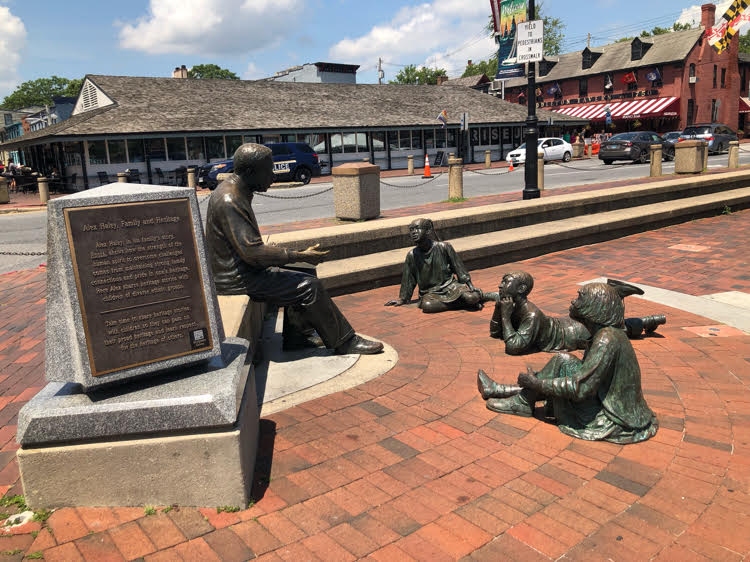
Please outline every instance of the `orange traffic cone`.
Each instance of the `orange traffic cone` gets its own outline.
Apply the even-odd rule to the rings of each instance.
[[[425,155],[425,163],[423,179],[428,179],[432,178],[430,168],[429,158],[428,155]]]
[[[511,161],[509,168],[509,172],[510,172],[514,171],[514,167],[512,162]]]

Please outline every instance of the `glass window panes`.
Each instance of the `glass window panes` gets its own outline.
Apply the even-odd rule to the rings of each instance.
[[[435,148],[446,148],[447,130],[442,128],[435,130]]]
[[[490,143],[494,145],[495,145],[499,144],[500,140],[500,132],[498,128],[491,128],[490,131]]]
[[[398,148],[401,150],[411,150],[411,131],[399,131],[399,141]]]
[[[125,140],[108,140],[109,162],[112,164],[119,164],[127,162],[125,146]]]
[[[107,164],[105,141],[101,140],[102,141],[88,141],[89,163],[92,164]]]
[[[368,152],[369,150],[367,143],[367,137],[366,133],[357,133],[356,136],[357,152]]]
[[[176,138],[167,138],[167,148],[168,156],[169,160],[186,160],[185,137],[178,137]]]
[[[309,134],[305,135],[305,142],[312,147],[315,152],[319,154],[327,153],[326,135],[322,133],[320,134]]]
[[[399,150],[399,135],[397,131],[388,131],[388,143],[390,147],[390,150]]]
[[[127,139],[127,145],[129,160],[130,163],[136,163],[145,161],[144,155],[143,144],[143,139]]]
[[[156,138],[154,139],[146,139],[146,145],[148,154],[151,161],[166,161],[165,142],[164,138]]]
[[[411,148],[414,150],[418,150],[422,149],[422,130],[411,130]]]
[[[455,129],[450,129],[447,131],[448,147],[456,147],[457,145],[457,134],[459,132]]]
[[[480,130],[480,143],[485,146],[490,144],[489,141],[489,128],[483,126]]]
[[[429,129],[424,131],[424,140],[426,149],[431,149],[435,148],[435,133],[433,129]]]
[[[470,138],[471,146],[476,146],[479,144],[480,138],[479,129],[475,128],[474,129],[470,129]]]
[[[209,160],[214,159],[225,159],[226,157],[224,149],[224,142],[223,137],[219,136],[214,137],[205,137],[207,155]]]
[[[226,136],[226,144],[227,154],[232,158],[236,150],[243,144],[243,140],[241,134],[236,136]]]
[[[260,135],[246,135],[243,137],[245,143],[252,143],[261,144],[262,138]]]
[[[345,153],[353,153],[357,151],[356,137],[356,133],[344,133],[343,136],[343,144]]]
[[[206,160],[203,148],[203,138],[199,137],[187,137],[187,155],[189,160]]]
[[[65,166],[77,166],[81,164],[81,159],[80,155],[81,143],[77,142],[62,142],[63,152],[63,158]]]
[[[373,149],[376,152],[385,151],[385,132],[374,132],[369,134],[371,134]]]
[[[339,133],[331,135],[331,148],[332,153],[337,154],[343,153],[343,142],[342,135]]]

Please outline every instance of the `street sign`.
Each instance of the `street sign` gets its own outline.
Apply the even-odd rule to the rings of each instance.
[[[468,131],[469,129],[469,116],[468,112],[463,112],[461,118],[461,128],[459,128],[463,131]]]
[[[543,60],[543,20],[534,20],[532,21],[524,22],[518,25],[517,36],[517,44],[516,59],[518,63],[539,62]]]

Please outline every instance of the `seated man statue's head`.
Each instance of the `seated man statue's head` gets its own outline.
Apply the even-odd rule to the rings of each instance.
[[[267,191],[274,179],[273,164],[273,157],[271,149],[263,145],[252,143],[247,143],[240,146],[235,152],[233,157],[234,165],[234,174],[238,175],[247,189],[252,191],[263,192]]]

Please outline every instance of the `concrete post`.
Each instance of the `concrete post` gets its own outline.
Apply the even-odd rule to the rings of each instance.
[[[539,190],[542,191],[544,190],[544,153],[539,151],[538,155],[537,176],[537,181]]]
[[[197,189],[197,168],[193,167],[188,167],[187,172],[187,183],[189,188]]]
[[[708,143],[704,142],[703,145],[703,166],[701,171],[703,171],[707,170],[708,166]]]
[[[40,199],[41,204],[46,204],[49,199],[49,187],[48,178],[42,176],[37,178],[38,187]]]
[[[339,219],[354,220],[365,220],[377,218],[380,214],[380,167],[364,162],[352,162],[332,168],[335,216]]]
[[[705,163],[705,155],[703,151],[707,145],[704,142],[695,140],[688,140],[674,144],[675,152],[675,173],[680,174],[699,173],[704,169]]]
[[[486,149],[485,154],[485,168],[491,168],[491,151]]]
[[[662,176],[662,145],[658,144],[650,145],[650,177],[658,177]]]
[[[463,159],[459,158],[450,158],[448,162],[449,166],[449,199],[463,199]]]
[[[121,172],[117,173],[117,182],[122,183],[127,183],[129,178],[129,174],[126,172]]]
[[[408,174],[413,176],[414,172],[414,157],[413,155],[409,155],[407,156],[408,168]]]
[[[8,186],[8,180],[4,177],[0,177],[0,203],[8,203],[10,202]]]
[[[449,153],[449,156],[448,154],[449,159],[455,158],[455,153]]]
[[[728,168],[739,168],[739,141],[729,141],[728,158]]]

